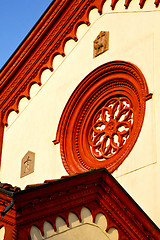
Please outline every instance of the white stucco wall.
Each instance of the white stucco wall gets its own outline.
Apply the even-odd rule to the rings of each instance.
[[[4,239],[5,229],[3,226],[0,230],[0,240],[3,240]]]
[[[149,92],[153,93],[153,98],[146,103],[146,113],[143,127],[138,140],[134,148],[127,158],[123,163],[113,174],[124,187],[157,224],[160,225],[160,218],[159,220],[160,209],[159,205],[160,199],[160,194],[158,184],[160,181],[160,149],[159,145],[160,139],[160,110],[159,106],[160,98],[159,92],[160,86],[160,69],[159,65],[160,47],[160,32],[157,25],[160,21],[159,9],[155,9],[154,4],[150,5],[151,1],[147,1],[143,10],[140,10],[138,4],[135,6],[132,0],[129,10],[124,10],[124,1],[119,1],[114,11],[110,11],[109,2],[104,5],[104,12],[102,16],[98,15],[97,10],[92,11],[90,18],[92,25],[89,27],[81,27],[77,34],[82,37],[78,42],[67,46],[66,51],[68,53],[60,65],[56,63],[57,67],[53,73],[47,72],[43,77],[44,84],[32,98],[10,126],[5,129],[2,158],[2,164],[0,181],[5,182],[24,187],[28,184],[42,182],[47,179],[59,178],[66,173],[61,161],[59,150],[59,146],[52,143],[55,137],[58,123],[64,107],[71,94],[75,88],[89,72],[104,63],[115,60],[123,60],[128,61],[138,66],[144,74],[149,88]],[[101,31],[109,31],[109,50],[103,54],[93,59],[93,41]],[[33,173],[20,179],[21,160],[28,150],[35,152],[35,169]]]

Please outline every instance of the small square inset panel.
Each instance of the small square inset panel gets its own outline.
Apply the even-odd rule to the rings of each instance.
[[[93,56],[94,58],[103,53],[109,49],[109,32],[107,31],[101,31],[94,41]]]
[[[21,177],[23,177],[34,172],[35,155],[35,153],[30,151],[29,150],[23,158],[21,164]]]

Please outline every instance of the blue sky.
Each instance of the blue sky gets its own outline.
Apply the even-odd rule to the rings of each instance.
[[[0,68],[1,68],[23,40],[28,33],[44,12],[53,0],[0,0]]]

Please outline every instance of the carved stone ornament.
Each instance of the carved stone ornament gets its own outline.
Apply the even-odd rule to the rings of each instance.
[[[120,166],[132,149],[137,139],[142,127],[145,111],[145,103],[148,98],[148,88],[144,77],[140,70],[134,65],[130,63],[122,61],[113,61],[105,64],[97,68],[86,77],[77,87],[68,101],[61,117],[58,128],[55,143],[60,142],[60,149],[63,163],[66,170],[70,175],[80,172],[83,172],[95,168],[100,168],[104,167],[111,172],[112,172]]]
[[[99,160],[110,159],[120,151],[125,145],[132,131],[133,126],[134,122],[133,123],[134,116],[133,112],[132,103],[127,97],[120,96],[111,98],[106,101],[104,105],[98,110],[93,118],[89,132],[88,141],[90,146],[90,150],[93,156]]]
[[[103,53],[109,49],[109,32],[105,31],[101,31],[100,33],[94,41],[93,56],[94,58]]]
[[[26,155],[23,157],[21,165],[21,177],[23,177],[34,172],[35,155],[35,153],[30,151],[28,151]]]

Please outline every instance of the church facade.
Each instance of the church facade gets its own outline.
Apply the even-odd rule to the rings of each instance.
[[[33,240],[48,239],[84,239],[160,239],[159,227],[160,223],[159,215],[160,209],[159,205],[160,199],[159,185],[160,181],[160,147],[159,92],[160,86],[159,79],[160,33],[158,27],[159,17],[159,1],[134,1],[74,0],[70,1],[62,0],[57,0],[52,3],[32,30],[2,69],[0,75],[0,143],[1,157],[0,186],[0,208],[1,212],[0,235],[1,239],[29,239]]]

